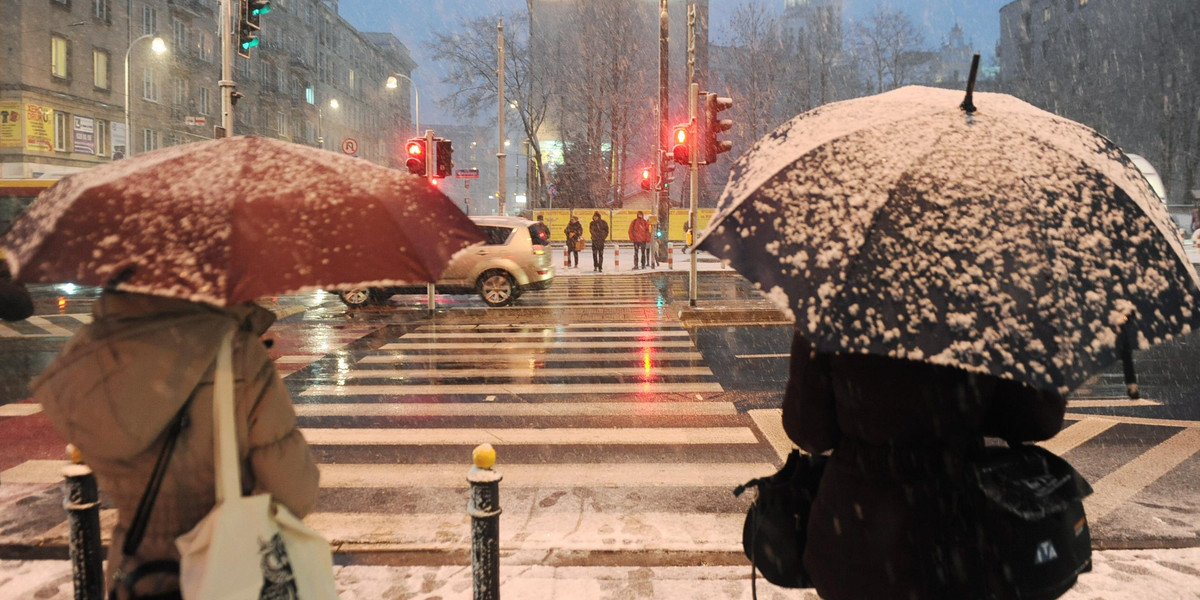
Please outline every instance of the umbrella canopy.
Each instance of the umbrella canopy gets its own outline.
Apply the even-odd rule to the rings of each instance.
[[[761,140],[736,162],[711,224],[701,234],[698,246],[722,258],[788,310],[819,351],[869,353],[924,361],[997,375],[1066,393],[1096,369],[1116,359],[1118,335],[1127,323],[1142,348],[1192,330],[1200,284],[1165,208],[1128,158],[1107,139],[1088,128],[1003,94],[975,94],[976,113],[960,110],[961,92],[908,86],[880,95],[828,105],[798,116]]]
[[[1,241],[14,274],[25,282],[72,282],[87,285],[116,284],[116,289],[227,306],[266,296],[303,290],[434,281],[457,251],[484,240],[480,231],[450,200],[421,177],[378,166],[364,160],[273,139],[246,136],[181,145],[101,166],[66,178],[40,195]]]

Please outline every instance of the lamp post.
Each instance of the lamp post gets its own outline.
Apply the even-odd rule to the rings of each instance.
[[[323,133],[323,108],[318,104],[318,144],[321,149],[325,149]],[[334,98],[329,100],[329,107],[332,109],[338,109],[339,107],[338,99]]]
[[[398,87],[398,83],[397,78],[403,78],[409,82],[413,90],[414,96],[414,137],[421,136],[419,122],[419,93],[415,82],[409,76],[398,73],[388,77],[385,86],[389,89],[394,89]]]
[[[166,50],[166,46],[161,37],[158,37],[153,34],[144,34],[131,42],[125,54],[124,65],[124,91],[125,101],[124,112],[126,131],[126,156],[133,156],[133,132],[131,124],[130,85],[129,79],[130,63],[130,55],[131,51],[136,44],[142,40],[147,39],[152,39],[151,48],[154,52],[160,54]]]

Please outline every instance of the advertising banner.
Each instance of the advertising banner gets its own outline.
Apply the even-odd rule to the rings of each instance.
[[[25,147],[27,151],[53,152],[53,109],[33,104],[26,104],[25,115],[26,119],[25,128]]]
[[[74,132],[73,141],[73,151],[77,153],[86,154],[95,154],[95,120],[89,117],[73,116],[73,128]]]
[[[23,121],[21,108],[19,102],[0,102],[0,147],[18,147],[22,146],[23,133],[22,126]]]

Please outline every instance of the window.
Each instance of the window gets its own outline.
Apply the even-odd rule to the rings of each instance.
[[[69,44],[67,39],[56,35],[51,35],[51,73],[53,77],[67,79],[69,74],[68,67],[68,54]]]
[[[143,6],[143,15],[142,34],[153,34],[157,32],[157,13],[156,9],[150,6]]]
[[[143,69],[143,99],[154,102],[159,102],[159,86],[156,71],[150,68]]]
[[[94,87],[100,89],[109,90],[111,84],[109,76],[109,55],[107,51],[97,49],[93,51],[93,63]]]
[[[1088,4],[1088,0],[1079,0],[1079,6],[1082,7],[1086,6]]]
[[[187,29],[185,23],[179,19],[172,19],[173,43],[174,41],[173,50],[177,52],[182,52],[187,46]]]
[[[243,57],[239,57],[236,62],[238,73],[241,77],[246,78],[250,78],[250,59]]]
[[[355,84],[356,81],[354,69],[348,69],[348,88],[352,91],[357,91]]]
[[[105,21],[109,21],[109,0],[92,0],[93,12],[94,17]]]
[[[276,127],[277,134],[281,136],[285,136],[287,132],[287,122],[286,115],[282,112],[277,112]]]
[[[151,129],[143,129],[143,152],[155,150],[159,149],[159,132]]]
[[[105,120],[98,119],[95,124],[95,139],[96,147],[95,151],[98,156],[106,156],[110,153],[109,150],[110,139],[109,132],[109,123]]]
[[[305,89],[305,101],[310,104],[315,104],[315,97],[314,88],[308,85]]]
[[[69,132],[71,131],[70,121],[70,115],[66,112],[54,110],[54,149],[57,151],[67,151],[67,141]]]
[[[208,115],[210,110],[209,105],[210,101],[209,96],[209,88],[201,88],[199,92],[199,113],[202,115]]]
[[[1050,21],[1052,17],[1052,8],[1048,7],[1043,8],[1042,19],[1044,23]]]
[[[213,58],[213,38],[211,34],[207,32],[200,32],[197,38],[196,46],[198,55],[201,60],[208,62],[212,62]]]
[[[174,91],[173,104],[182,105],[186,103],[188,94],[187,92],[188,84],[187,80],[183,78],[174,78]]]

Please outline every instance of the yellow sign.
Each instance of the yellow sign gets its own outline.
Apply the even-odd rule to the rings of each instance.
[[[25,143],[26,151],[36,151],[53,152],[53,109],[33,104],[26,104],[25,117]]]
[[[22,126],[23,118],[21,112],[21,106],[19,102],[0,102],[0,147],[20,147],[22,144]]]

